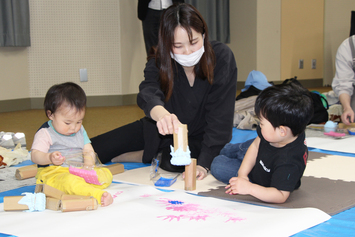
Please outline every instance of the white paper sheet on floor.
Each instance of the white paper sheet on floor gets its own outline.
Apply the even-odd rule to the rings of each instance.
[[[100,207],[95,211],[64,212],[47,210],[43,212],[3,212],[3,204],[0,204],[0,232],[20,236],[35,237],[46,236],[99,236],[104,234],[112,236],[152,236],[156,237],[163,236],[218,236],[222,235],[231,236],[288,236],[328,220],[330,216],[320,210],[312,208],[292,209],[286,209],[270,208],[236,202],[227,201],[213,198],[203,197],[179,191],[163,192],[151,186],[141,185],[120,184],[114,183],[107,189],[114,198],[114,203],[107,207]]]

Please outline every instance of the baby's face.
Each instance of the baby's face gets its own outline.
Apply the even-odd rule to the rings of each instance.
[[[57,132],[63,135],[67,135],[68,136],[78,132],[80,130],[85,114],[85,109],[79,111],[74,108],[69,106],[69,105],[64,104],[58,108],[56,112],[48,116],[52,121],[53,126]]]

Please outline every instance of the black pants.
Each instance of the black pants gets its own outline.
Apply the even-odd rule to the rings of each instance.
[[[143,32],[147,55],[149,55],[149,50],[150,50],[152,46],[156,46],[158,42],[158,35],[160,23],[160,20],[163,10],[156,10],[150,9],[148,8],[146,17],[145,18],[142,22]]]
[[[146,153],[150,147],[144,145],[150,141],[145,142],[144,138],[148,139],[153,134],[144,134],[144,131],[148,131],[144,127],[147,122],[143,119],[142,119],[97,136],[90,139],[93,147],[100,160],[103,164],[110,162],[115,157],[124,153],[142,150]],[[184,166],[175,166],[170,164],[171,157],[170,152],[170,147],[173,143],[173,138],[172,134],[167,136],[160,136],[161,139],[156,153],[150,153],[151,158],[143,162],[151,162],[152,158],[160,152],[162,153],[162,157],[160,167],[165,170],[175,172],[184,172]],[[192,158],[198,158],[201,150],[202,137],[202,136],[188,137],[188,143]]]
[[[92,145],[100,160],[103,164],[111,161],[115,157],[124,153],[135,151],[144,150],[143,124],[140,119],[138,121],[128,124],[105,133],[92,138],[90,138]]]

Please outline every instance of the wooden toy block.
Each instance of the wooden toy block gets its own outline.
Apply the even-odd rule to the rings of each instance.
[[[35,177],[37,173],[37,165],[35,164],[33,165],[26,166],[16,169],[16,171],[15,176],[17,180],[21,180],[29,178]]]
[[[124,171],[124,165],[119,163],[114,163],[116,164],[107,165],[109,166],[104,166],[104,167],[109,169],[112,174],[113,175],[121,173],[125,172]]]
[[[46,196],[47,197],[53,197],[51,198],[61,199],[62,195],[65,194],[65,193],[57,189],[45,184],[37,184],[35,188],[35,193],[43,192]]]
[[[56,211],[60,210],[61,202],[61,200],[59,199],[54,198],[50,197],[46,197],[46,209],[47,209],[51,210]]]
[[[180,124],[178,133],[176,133],[174,132],[173,136],[174,146],[174,150],[177,151],[177,149],[181,147],[184,152],[188,151],[187,150],[188,142],[188,138],[187,133],[188,135],[187,126],[186,124]]]
[[[79,211],[85,211],[96,210],[98,207],[98,203],[96,199],[92,197],[90,197],[86,199],[81,199],[63,200],[61,202],[61,210],[62,212]]]
[[[343,123],[339,123],[338,126],[338,128],[342,129],[346,129],[355,128],[355,123],[350,123],[350,125],[347,125]]]
[[[185,167],[185,190],[190,191],[196,190],[196,166],[197,160],[194,158],[191,159],[191,164],[186,166]]]
[[[25,196],[8,196],[4,197],[4,202],[3,207],[4,205],[4,211],[18,211],[29,210],[29,208],[28,206],[24,204],[19,204],[18,202]]]
[[[61,198],[61,200],[67,200],[82,199],[88,199],[92,198],[92,196],[88,196],[76,195],[63,194]]]

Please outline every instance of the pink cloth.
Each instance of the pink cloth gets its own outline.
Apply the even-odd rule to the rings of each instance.
[[[70,165],[69,170],[70,173],[78,176],[84,178],[84,180],[88,183],[94,184],[97,185],[103,185],[99,182],[97,174],[95,170],[86,170],[78,168],[76,168],[71,166]]]

